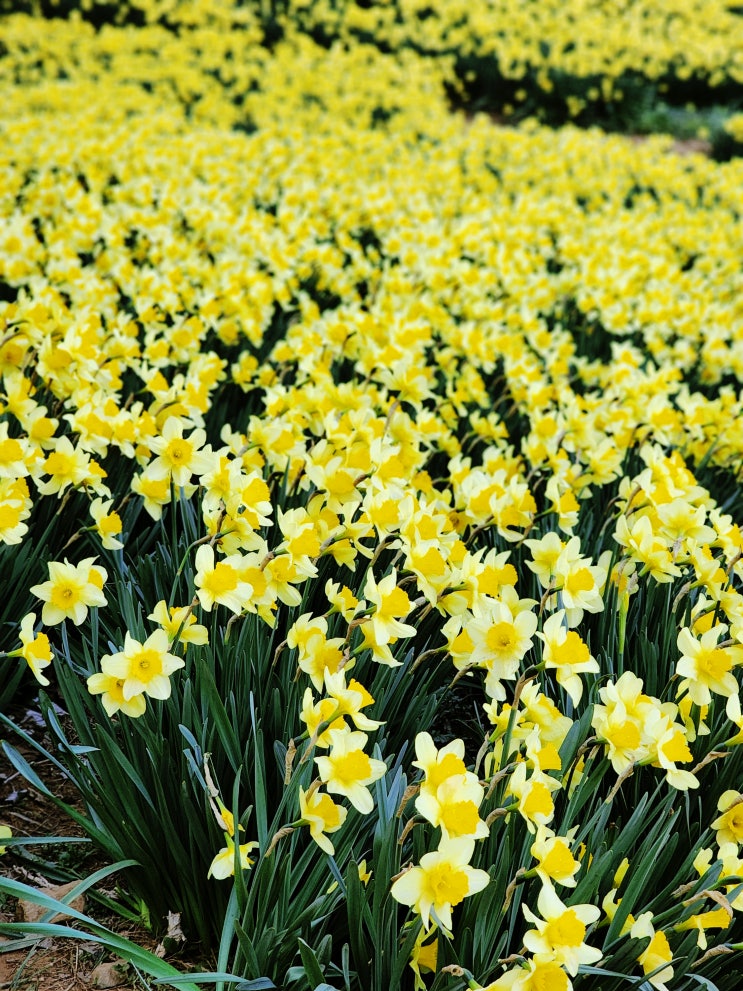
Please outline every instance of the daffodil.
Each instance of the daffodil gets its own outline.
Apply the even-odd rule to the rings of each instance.
[[[388,644],[393,638],[410,637],[416,634],[415,626],[400,621],[411,612],[412,606],[406,592],[397,586],[397,574],[394,569],[377,583],[370,570],[364,586],[364,597],[374,610],[366,622],[372,627],[376,644]]]
[[[533,644],[532,637],[537,629],[538,621],[536,614],[527,609],[514,613],[505,602],[498,600],[486,600],[487,604],[482,604],[482,613],[468,623],[467,632],[473,644],[471,663],[482,665],[488,671],[486,689],[490,697],[499,700],[505,699],[505,689],[501,682],[505,680],[515,680],[521,661]]]
[[[675,971],[671,965],[673,954],[664,930],[655,930],[652,924],[652,912],[646,912],[638,918],[630,930],[630,934],[633,939],[639,939],[650,938],[649,942],[637,959],[645,975],[653,975],[648,978],[650,984],[658,991],[670,991],[666,982],[672,980]]]
[[[329,731],[336,730],[348,730],[349,728],[339,710],[337,702],[332,698],[325,697],[315,702],[312,693],[312,689],[308,687],[305,691],[299,716],[300,720],[306,724],[307,733],[316,746],[325,750],[333,743]]]
[[[530,959],[510,969],[481,991],[500,991],[505,988],[509,991],[572,991],[573,986],[567,972],[555,961],[548,959]]]
[[[222,880],[235,875],[235,846],[233,837],[226,836],[224,847],[220,849],[213,859],[208,870],[207,876]],[[254,861],[250,856],[251,852],[260,846],[255,840],[239,845],[238,854],[239,865],[242,870],[247,870],[253,865]]]
[[[19,634],[23,646],[17,651],[10,652],[8,656],[20,656],[24,658],[37,681],[43,685],[50,685],[49,680],[40,672],[52,662],[52,652],[48,636],[42,632],[34,633],[34,627],[36,620],[36,613],[30,613],[22,618]]]
[[[120,711],[131,718],[136,718],[144,714],[146,710],[146,699],[143,692],[131,695],[127,698],[124,694],[125,679],[104,671],[99,671],[88,677],[87,682],[88,692],[93,695],[101,694],[101,701],[107,715],[111,717]]]
[[[374,801],[368,789],[373,782],[382,778],[388,768],[383,761],[369,757],[363,750],[368,738],[365,733],[356,731],[329,730],[330,750],[328,755],[314,758],[320,777],[328,792],[345,796],[358,811],[364,814],[370,814],[374,807]]]
[[[90,455],[83,450],[81,445],[75,447],[67,436],[62,436],[57,439],[54,450],[49,453],[43,463],[41,470],[43,474],[49,475],[48,481],[37,480],[36,486],[43,495],[57,494],[60,498],[68,487],[77,487],[83,484],[89,476],[90,466]]]
[[[437,788],[435,794],[429,790],[421,791],[415,803],[417,811],[433,825],[441,828],[443,838],[456,837],[486,838],[489,834],[488,827],[480,817],[478,811],[484,796],[484,788],[473,773],[468,772],[463,776],[458,775],[446,778]]]
[[[199,602],[206,611],[211,611],[215,605],[224,605],[237,615],[243,611],[252,594],[252,586],[243,580],[242,573],[244,562],[240,555],[233,555],[217,561],[212,547],[204,544],[198,548],[195,559],[196,573],[194,581]]]
[[[429,932],[422,928],[415,942],[411,955],[409,965],[413,971],[415,991],[424,991],[426,984],[422,977],[422,972],[435,972],[437,968],[438,956],[438,933],[434,926]],[[431,939],[430,931],[434,932]]]
[[[28,487],[24,479],[20,478],[11,481],[6,479],[0,480],[0,541],[5,544],[12,545],[20,544],[30,529],[25,521],[30,517],[32,504],[29,496]]]
[[[717,804],[717,808],[722,814],[712,822],[711,828],[717,830],[716,841],[720,847],[725,843],[731,843],[741,847],[743,843],[743,795],[734,790],[726,790],[720,797]]]
[[[138,475],[134,475],[131,481],[131,488],[134,493],[142,497],[145,510],[155,521],[161,520],[163,508],[171,502],[171,489],[170,480],[167,475],[158,475],[148,467]]]
[[[186,486],[191,480],[192,476],[205,474],[213,469],[214,459],[210,449],[205,447],[206,433],[201,429],[193,429],[187,438],[184,434],[187,425],[184,420],[176,416],[168,416],[159,436],[150,439],[149,446],[157,456],[151,463],[150,468],[151,472],[170,479],[176,487]]]
[[[32,586],[30,591],[45,603],[42,609],[42,622],[47,626],[55,625],[69,618],[78,627],[87,617],[89,608],[105,606],[107,602],[102,590],[107,577],[106,569],[94,564],[95,557],[83,559],[78,565],[71,565],[66,559],[62,562],[52,561],[48,563],[49,580],[42,584]]]
[[[587,673],[598,674],[600,670],[598,663],[590,653],[588,647],[576,632],[567,628],[567,618],[564,610],[559,610],[545,621],[542,632],[536,634],[543,642],[543,661],[547,669],[555,671],[557,681],[569,694],[574,705],[579,705],[583,692],[583,683],[578,675]]]
[[[346,658],[344,654],[344,641],[343,637],[327,638],[327,620],[323,617],[313,617],[308,612],[298,618],[287,633],[287,646],[298,649],[298,664],[300,669],[309,675],[314,687],[318,690],[322,689],[326,673],[333,675],[353,667],[355,661],[351,658]]]
[[[602,956],[602,951],[585,943],[587,927],[599,919],[600,909],[592,905],[583,904],[567,906],[561,901],[550,883],[543,883],[537,902],[540,918],[532,912],[528,905],[523,905],[524,916],[537,927],[524,934],[524,944],[535,957],[548,959],[564,967],[571,976],[576,976],[581,965],[598,963]]]
[[[126,702],[143,693],[153,698],[163,700],[169,698],[171,693],[170,675],[184,666],[184,660],[171,654],[167,651],[170,645],[167,633],[161,628],[153,633],[141,644],[127,632],[125,636],[124,650],[112,655],[106,655],[101,658],[101,667],[103,675],[122,682],[121,691]],[[103,683],[100,679],[94,683],[98,691]]]
[[[570,837],[558,836],[546,826],[540,825],[537,829],[536,836],[530,850],[531,854],[537,861],[536,872],[543,882],[553,882],[570,887],[575,887],[577,883],[575,876],[580,868],[580,862],[573,857],[570,848]]]
[[[341,828],[347,817],[347,810],[333,801],[328,794],[316,790],[307,792],[300,786],[299,795],[300,814],[302,823],[309,826],[311,837],[326,854],[333,856],[335,851],[333,844],[326,834],[334,832]]]
[[[734,917],[732,912],[728,911],[727,907],[724,906],[701,913],[693,914],[687,919],[674,927],[675,931],[697,930],[697,946],[703,951],[707,949],[707,942],[706,931],[713,929],[725,930],[731,926]]]
[[[110,550],[122,549],[124,545],[118,536],[122,531],[122,522],[118,513],[110,510],[114,501],[97,498],[90,503],[90,514],[94,521],[95,529],[100,536],[103,547]]]
[[[441,748],[437,748],[430,734],[426,732],[420,732],[415,739],[415,753],[417,758],[412,765],[423,770],[424,774],[424,779],[421,784],[421,793],[429,793],[434,799],[441,784],[452,777],[463,781],[468,773],[463,759],[465,751],[464,744],[461,739],[455,739]]]
[[[352,679],[346,685],[345,668],[331,674],[326,668],[325,677],[325,685],[327,696],[335,702],[338,714],[349,718],[357,729],[365,731],[374,731],[384,724],[377,720],[372,719],[363,713],[362,709],[374,704],[374,699],[365,687],[357,679]]]
[[[686,688],[694,703],[698,705],[710,705],[713,692],[728,698],[738,691],[738,683],[732,672],[734,657],[732,650],[717,646],[720,638],[727,630],[726,624],[717,624],[705,632],[697,640],[687,627],[682,628],[677,637],[677,643],[681,656],[676,667],[676,673],[683,679],[679,684],[679,694]]]
[[[546,825],[553,819],[555,808],[552,793],[560,789],[561,785],[553,776],[534,770],[528,778],[526,762],[520,761],[508,780],[508,793],[517,799],[516,806],[520,814],[524,817],[529,832],[535,833],[538,825]]]
[[[411,867],[393,883],[390,893],[395,900],[410,906],[420,915],[425,929],[429,929],[432,920],[447,932],[452,928],[452,909],[467,897],[482,891],[491,879],[486,871],[468,866],[474,851],[474,840],[464,837],[441,840],[438,850],[423,855],[419,865]]]
[[[170,644],[177,638],[181,644],[205,645],[208,641],[208,632],[205,626],[197,623],[196,618],[191,608],[187,606],[179,607],[173,606],[169,607],[164,600],[160,600],[155,606],[147,618],[158,624],[167,633]]]

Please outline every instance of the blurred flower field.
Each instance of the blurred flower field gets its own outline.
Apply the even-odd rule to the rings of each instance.
[[[0,4],[0,566],[0,717],[5,764],[66,811],[110,865],[79,883],[82,891],[116,874],[119,911],[163,936],[172,925],[215,966],[199,976],[144,950],[80,911],[61,922],[0,923],[5,936],[62,935],[97,941],[161,984],[250,989],[604,991],[737,991],[743,966],[743,713],[739,696],[743,661],[743,225],[741,10],[712,0],[620,3],[264,2],[53,3]],[[669,133],[638,140],[598,128],[626,126],[625,105],[661,97],[713,109],[719,132],[712,155],[680,154]],[[52,761],[80,790],[79,808],[55,796],[23,754],[31,747]],[[14,718],[16,702],[36,692],[52,745],[48,752]],[[2,823],[3,866],[60,837],[30,837]],[[8,876],[0,892],[56,909],[53,899]]]

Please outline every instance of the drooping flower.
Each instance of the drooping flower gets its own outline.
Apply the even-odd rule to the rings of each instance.
[[[318,790],[306,792],[300,786],[299,799],[301,822],[309,826],[311,837],[326,854],[333,856],[335,851],[333,844],[326,834],[334,832],[341,828],[347,818],[347,809],[335,803],[329,795]]]
[[[213,859],[206,876],[222,880],[235,875],[235,846],[233,838],[226,835],[225,846],[219,850]],[[255,840],[240,845],[238,853],[241,870],[247,870],[253,865],[254,860],[250,858],[250,853],[260,845]]]
[[[653,975],[648,978],[650,984],[658,991],[670,991],[666,983],[674,977],[674,968],[670,965],[673,958],[673,954],[665,932],[661,930],[656,931],[652,924],[652,912],[647,912],[640,915],[630,930],[630,934],[633,939],[641,939],[650,937],[650,941],[638,958],[638,962],[642,968],[645,975]]]
[[[97,497],[90,505],[90,514],[94,521],[95,529],[101,538],[102,547],[111,550],[121,549],[124,545],[118,536],[122,531],[122,522],[118,513],[111,510],[113,500],[105,500]]]
[[[46,686],[50,684],[49,680],[40,672],[52,662],[52,653],[48,637],[45,633],[41,632],[34,634],[34,627],[36,620],[36,613],[29,613],[22,619],[19,634],[22,645],[18,650],[10,652],[8,656],[19,656],[24,658],[39,684]]]
[[[544,642],[543,659],[546,668],[554,671],[558,682],[570,696],[574,705],[579,705],[583,692],[583,684],[579,674],[598,674],[600,670],[598,662],[591,655],[587,645],[575,631],[567,629],[567,622],[564,610],[559,610],[545,621],[542,632],[535,634]]]

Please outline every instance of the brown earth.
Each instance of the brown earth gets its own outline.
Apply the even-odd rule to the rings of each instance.
[[[96,943],[75,939],[47,938],[19,943],[18,939],[0,936],[0,990],[5,991],[90,991],[94,988],[142,988],[148,986],[127,965],[115,960]],[[28,785],[0,752],[0,821],[10,827],[14,836],[82,836],[82,829],[62,810]],[[3,876],[46,890],[52,897],[62,897],[56,888],[66,875],[71,878],[84,878],[106,863],[87,844],[32,846],[25,849],[32,858],[15,854],[10,846],[0,862]],[[52,763],[22,741],[8,733],[8,741],[22,754],[53,793],[75,808],[83,811],[76,788]],[[145,927],[138,927],[87,898],[84,905],[85,912],[117,933],[154,952],[157,942]],[[42,744],[46,743],[39,713],[31,707],[18,709],[10,714],[16,723]],[[14,899],[0,897],[0,922],[24,921],[32,917],[34,906],[26,906]]]

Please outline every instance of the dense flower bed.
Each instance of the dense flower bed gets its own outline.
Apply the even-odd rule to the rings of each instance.
[[[740,89],[743,78],[743,9],[722,0],[604,0],[588,4],[583,0],[483,0],[475,5],[461,0],[271,0],[235,5],[228,0],[209,4],[179,0],[130,0],[115,4],[102,0],[26,0],[26,4],[0,0],[0,11],[23,9],[38,16],[9,18],[5,31],[13,37],[6,45],[25,65],[12,64],[13,71],[36,79],[90,69],[93,77],[124,64],[135,74],[146,65],[146,86],[168,85],[168,56],[177,54],[180,63],[174,90],[188,104],[202,100],[206,75],[240,98],[246,63],[254,62],[256,41],[268,48],[300,31],[321,46],[371,44],[386,53],[424,55],[428,66],[448,67],[448,96],[457,103],[518,119],[531,116],[552,124],[575,121],[584,126],[596,123],[619,131],[696,130],[712,141],[716,155],[724,160],[743,149],[736,127],[727,128],[727,121],[740,107]],[[40,27],[40,14],[54,18],[50,32]],[[74,24],[70,35],[60,28],[62,17]],[[92,42],[94,32],[100,29],[106,43]],[[81,32],[81,18],[90,30]],[[368,94],[368,77],[361,88]]]
[[[741,903],[740,684],[743,644],[741,501],[743,335],[741,165],[675,155],[668,137],[637,144],[593,130],[495,127],[486,116],[453,116],[445,92],[456,84],[454,61],[400,45],[320,43],[290,25],[267,47],[264,20],[247,9],[195,4],[144,8],[143,27],[33,20],[19,14],[3,21],[0,226],[0,559],[8,588],[2,602],[5,706],[27,668],[70,713],[73,740],[41,693],[55,758],[80,788],[88,813],[75,817],[112,860],[127,863],[126,884],[158,930],[172,912],[189,938],[218,948],[219,970],[289,988],[311,986],[553,989],[647,987],[735,989],[727,958],[739,948]],[[738,71],[724,9],[716,5],[683,55],[692,71]],[[442,6],[460,49],[481,44],[471,18],[496,8]],[[401,12],[410,38],[443,23],[433,6]],[[15,746],[8,718],[5,756],[41,788]],[[556,42],[573,36],[565,25],[544,57],[589,58]],[[591,72],[623,63],[602,46]],[[353,15],[380,18],[397,8],[375,5]],[[674,64],[671,32],[661,57]]]

